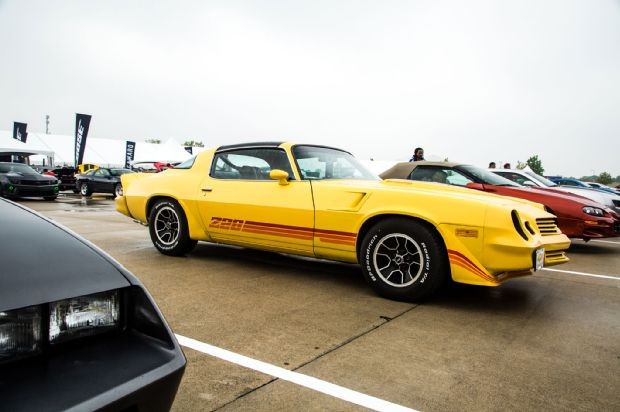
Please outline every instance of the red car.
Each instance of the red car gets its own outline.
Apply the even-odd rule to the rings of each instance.
[[[595,238],[620,236],[620,217],[617,213],[605,206],[589,199],[568,193],[561,193],[552,189],[536,187],[525,187],[488,171],[474,166],[459,163],[418,161],[399,163],[379,175],[384,179],[395,178],[451,184],[501,195],[524,199],[543,204],[547,210],[557,216],[557,223],[563,233],[569,237],[582,239],[586,241]]]

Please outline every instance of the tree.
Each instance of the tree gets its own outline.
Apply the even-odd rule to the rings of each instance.
[[[544,171],[541,160],[538,157],[538,155],[534,155],[527,160],[526,163],[534,172],[540,175],[543,175]]]
[[[596,182],[601,183],[599,184],[607,185],[613,181],[612,176],[607,172],[602,172],[598,177],[596,180]]]
[[[145,142],[148,143],[157,144],[161,144],[161,139],[151,138],[147,139],[145,139]]]
[[[184,143],[183,145],[187,147],[187,146],[196,147],[204,147],[204,143],[201,141],[189,140],[185,142]]]

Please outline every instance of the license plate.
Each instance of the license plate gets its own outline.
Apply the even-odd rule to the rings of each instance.
[[[545,252],[544,248],[540,248],[535,251],[534,258],[534,270],[537,271],[543,268],[544,266]]]

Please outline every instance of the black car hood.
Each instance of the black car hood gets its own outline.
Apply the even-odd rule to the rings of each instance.
[[[129,286],[130,282],[122,273],[122,268],[114,263],[107,255],[73,233],[51,222],[31,210],[4,199],[0,200],[0,311],[27,306]]]
[[[2,173],[2,175],[9,177],[13,177],[30,180],[36,180],[55,181],[56,179],[55,177],[42,175],[35,173],[23,173],[13,172],[10,172],[6,173]]]

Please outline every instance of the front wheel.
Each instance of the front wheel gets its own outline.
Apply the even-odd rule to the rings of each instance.
[[[443,284],[449,273],[449,269],[444,245],[439,235],[432,231],[423,224],[419,222],[403,218],[393,218],[376,223],[364,237],[359,259],[365,277],[375,292],[382,296],[399,301],[411,301],[422,300],[434,294]]]
[[[87,182],[82,182],[80,185],[80,194],[83,196],[87,197],[91,196],[92,192],[92,191],[89,187]]]
[[[121,183],[117,183],[114,188],[114,193],[115,197],[118,197],[123,196],[123,189]]]
[[[192,250],[198,241],[190,239],[187,221],[183,210],[179,204],[167,199],[157,201],[149,215],[149,231],[151,239],[154,245],[162,254],[174,256],[181,256]]]

